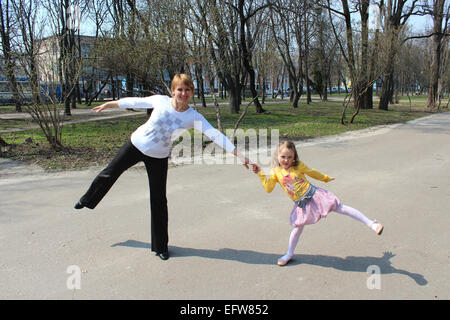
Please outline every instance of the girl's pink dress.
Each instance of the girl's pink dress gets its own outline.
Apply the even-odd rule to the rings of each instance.
[[[322,188],[316,187],[316,191],[313,197],[308,201],[303,209],[295,203],[290,216],[290,224],[295,227],[303,226],[305,225],[317,223],[321,218],[325,218],[329,212],[337,210],[340,205],[340,201],[335,194]]]

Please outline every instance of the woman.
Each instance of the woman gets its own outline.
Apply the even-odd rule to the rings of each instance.
[[[169,256],[168,249],[168,218],[166,192],[166,187],[168,164],[168,158],[171,150],[172,144],[176,137],[181,135],[184,130],[194,128],[200,130],[219,146],[241,159],[248,170],[249,159],[238,154],[233,144],[221,133],[212,127],[204,117],[195,110],[189,107],[188,103],[194,91],[194,86],[190,76],[183,74],[174,75],[171,86],[172,97],[158,95],[142,98],[131,97],[109,102],[93,108],[97,112],[112,108],[149,108],[153,109],[151,116],[147,122],[142,125],[132,134],[130,139],[123,145],[109,165],[96,176],[88,190],[75,205],[75,209],[87,208],[94,209],[123,172],[140,161],[144,162],[147,172],[150,190],[151,224],[151,249],[163,260],[167,260]]]

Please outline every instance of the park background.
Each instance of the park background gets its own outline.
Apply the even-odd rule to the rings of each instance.
[[[147,119],[151,112],[141,113],[127,110],[128,115],[99,122],[86,122],[86,120],[101,120],[88,110],[106,100],[130,96],[146,96],[154,94],[170,94],[170,79],[178,72],[188,73],[194,79],[196,90],[192,105],[222,132],[228,129],[278,129],[282,138],[305,139],[375,126],[408,121],[435,112],[448,110],[449,97],[448,38],[449,4],[442,0],[428,1],[347,1],[264,1],[225,1],[199,0],[184,1],[52,0],[2,1],[1,47],[2,51],[0,124],[1,156],[36,163],[48,169],[81,168],[106,162],[133,130]]]

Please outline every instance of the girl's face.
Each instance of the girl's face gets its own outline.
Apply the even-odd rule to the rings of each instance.
[[[281,168],[287,170],[291,168],[294,161],[295,155],[294,151],[285,147],[281,147],[279,150],[278,155],[278,161],[280,165]]]
[[[191,97],[192,93],[192,91],[190,87],[181,82],[175,87],[175,88],[172,92],[172,96],[176,103],[183,106],[187,105]]]

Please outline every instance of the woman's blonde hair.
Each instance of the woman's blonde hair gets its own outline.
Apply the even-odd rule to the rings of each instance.
[[[281,150],[281,148],[286,148],[290,150],[294,153],[294,158],[292,166],[294,167],[298,165],[299,161],[299,156],[294,143],[292,141],[286,140],[282,140],[284,141],[281,141],[273,155],[272,162],[272,168],[276,168],[280,165],[278,159],[279,150]]]
[[[173,78],[171,84],[171,89],[173,92],[180,83],[181,83],[191,88],[191,89],[194,94],[194,84],[190,76],[186,74],[176,74]]]

